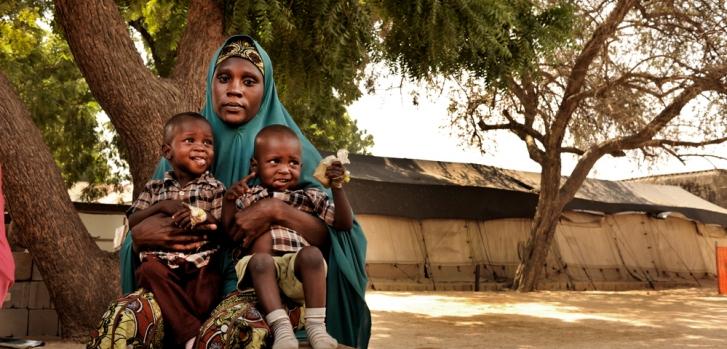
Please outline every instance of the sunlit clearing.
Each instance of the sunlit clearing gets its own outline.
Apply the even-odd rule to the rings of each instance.
[[[543,318],[556,319],[566,322],[573,322],[583,320],[595,320],[627,323],[634,326],[660,327],[647,321],[629,318],[623,315],[599,313],[583,313],[578,306],[562,306],[545,303],[529,302],[491,304],[475,302],[470,302],[459,297],[453,297],[438,295],[412,295],[408,296],[381,294],[376,294],[368,294],[366,298],[371,311],[403,312],[435,317],[449,316],[454,317],[469,317],[483,315],[517,315]]]

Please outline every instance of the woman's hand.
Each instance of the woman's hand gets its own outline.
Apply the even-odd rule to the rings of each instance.
[[[280,205],[285,205],[282,201],[275,199],[268,198],[259,201],[244,209],[237,211],[234,215],[233,224],[228,233],[232,240],[239,243],[248,244],[261,234],[268,230],[272,224],[276,221],[277,215],[277,211]]]
[[[201,247],[205,240],[207,240],[207,234],[200,234],[200,231],[212,231],[217,229],[217,224],[204,224],[196,226],[194,231],[185,230],[174,225],[172,219],[164,214],[156,214],[145,219],[131,229],[132,239],[134,250],[138,252],[142,250],[155,249],[174,250],[178,251],[183,250],[191,250]]]
[[[240,243],[249,244],[262,234],[269,230],[270,226],[274,224],[283,226],[296,231],[309,241],[312,245],[319,246],[325,246],[328,242],[328,233],[325,223],[320,219],[312,215],[297,209],[287,204],[280,200],[272,198],[266,198],[255,203],[249,207],[239,211],[235,214],[234,221],[234,225],[229,229],[228,234],[233,241]]]
[[[183,211],[188,209],[181,200],[164,200],[157,203],[159,207],[158,211],[162,212],[168,215],[168,216],[172,216],[179,212],[183,212]]]

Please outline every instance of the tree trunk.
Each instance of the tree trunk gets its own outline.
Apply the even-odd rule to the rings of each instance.
[[[135,48],[127,27],[114,1],[110,0],[55,0],[56,16],[64,31],[72,53],[94,96],[108,115],[128,153],[127,158],[134,183],[134,198],[152,174],[161,154],[162,134],[163,123],[173,114],[186,111],[197,111],[201,109],[205,72],[212,53],[222,39],[222,14],[220,6],[212,0],[193,0],[190,4],[188,16],[189,22],[179,46],[177,62],[172,79],[162,79],[154,75],[144,64]]]
[[[22,103],[4,75],[0,74],[0,155],[5,171],[5,193],[13,218],[15,239],[30,251],[44,279],[63,326],[63,337],[78,338],[87,337],[89,329],[96,326],[108,303],[117,296],[119,281],[118,273],[109,271],[116,270],[117,260],[112,254],[100,250],[88,233],[74,209],[59,171],[39,131],[32,122],[29,111]]]
[[[543,205],[539,202],[538,207],[530,233],[530,238],[524,250],[524,254],[517,270],[513,286],[513,289],[523,292],[527,292],[534,291],[540,278],[557,226],[559,215],[542,215],[536,214],[542,210],[547,211],[552,211],[547,207],[543,207],[551,204],[544,203]]]
[[[516,272],[512,289],[523,292],[527,292],[535,290],[545,263],[556,229],[559,218],[563,208],[559,192],[560,186],[560,162],[559,157],[555,160],[550,159],[544,161],[541,177],[539,198],[528,241],[521,257],[521,261]]]
[[[222,12],[215,0],[191,0],[189,22],[179,47],[187,48],[178,54],[178,65],[171,79],[161,79],[153,75],[144,65],[134,47],[127,28],[114,2],[110,0],[56,0],[56,18],[64,30],[75,59],[94,95],[110,118],[128,152],[128,159],[137,193],[142,188],[159,160],[163,121],[175,113],[200,109],[206,68],[213,51],[222,39]],[[72,205],[57,167],[37,128],[33,124],[27,110],[4,76],[0,74],[0,161],[5,167],[6,198],[13,216],[15,239],[31,251],[45,281],[63,327],[63,337],[86,338],[90,329],[95,327],[108,304],[120,293],[117,257],[100,250],[89,235]]]

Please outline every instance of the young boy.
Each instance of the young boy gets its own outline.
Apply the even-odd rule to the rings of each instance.
[[[313,349],[337,348],[337,341],[327,333],[325,324],[326,278],[326,263],[319,249],[310,245],[302,235],[292,229],[274,224],[268,231],[258,236],[244,238],[243,247],[248,248],[252,254],[244,257],[237,263],[238,288],[243,289],[252,285],[256,291],[262,311],[266,314],[266,320],[274,332],[274,349],[298,348],[298,342],[295,337],[291,323],[280,299],[281,291],[294,302],[305,305],[305,328]],[[223,206],[223,219],[227,227],[231,227],[235,209],[243,209],[262,199],[270,197],[279,199],[301,210],[316,216],[337,229],[350,230],[353,223],[352,211],[342,187],[346,171],[338,161],[327,168],[326,175],[332,182],[333,204],[324,192],[315,188],[297,189],[302,165],[300,140],[292,130],[282,125],[272,125],[262,129],[256,136],[254,155],[250,169],[259,177],[261,185],[248,188],[245,179],[228,190]]]
[[[155,214],[172,217],[170,224],[179,229],[193,231],[197,224],[217,224],[221,214],[221,208],[225,190],[224,185],[207,172],[214,160],[214,140],[211,126],[203,116],[197,113],[188,112],[175,115],[168,120],[164,128],[163,155],[169,162],[174,170],[166,172],[163,180],[151,180],[127,212],[130,228]],[[206,240],[199,249],[192,251],[140,251],[141,266],[135,272],[137,285],[151,291],[160,307],[166,329],[165,340],[175,347],[191,348],[201,325],[218,300],[221,277],[210,261],[214,256],[218,246]]]

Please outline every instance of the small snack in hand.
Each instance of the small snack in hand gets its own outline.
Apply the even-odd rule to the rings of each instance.
[[[207,213],[203,209],[193,206],[186,204],[188,208],[189,206],[190,212],[190,222],[192,227],[196,226],[198,224],[205,222],[207,219]]]
[[[343,165],[350,164],[350,160],[348,158],[348,151],[345,149],[339,149],[336,156],[331,155],[321,160],[314,172],[313,176],[319,181],[326,187],[331,187],[331,181],[327,178],[325,174],[328,167],[335,161],[339,161]],[[347,170],[343,180],[343,181],[347,183],[350,179],[349,174],[350,174]]]

